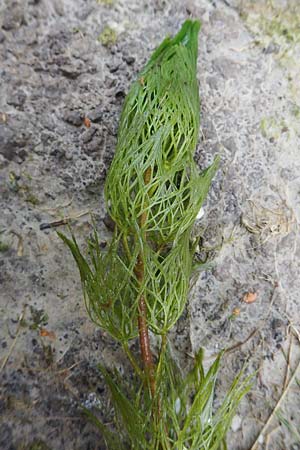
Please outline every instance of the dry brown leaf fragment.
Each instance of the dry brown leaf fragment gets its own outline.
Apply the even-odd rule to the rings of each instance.
[[[53,340],[57,339],[56,338],[56,336],[54,332],[52,331],[48,331],[48,330],[44,328],[40,328],[39,333],[41,337],[47,337]]]
[[[232,314],[235,318],[236,317],[240,315],[240,308],[234,308],[232,312]]]
[[[6,113],[0,113],[0,118],[2,123],[7,123],[7,117]]]
[[[84,120],[84,125],[88,128],[92,127],[91,126],[91,120],[87,117],[85,117]]]
[[[258,294],[255,292],[248,292],[243,296],[242,301],[243,302],[247,304],[249,304],[254,303],[257,299]]]

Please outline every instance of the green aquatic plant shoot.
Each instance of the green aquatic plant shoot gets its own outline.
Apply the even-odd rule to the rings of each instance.
[[[110,389],[115,411],[117,433],[104,425],[89,411],[90,418],[99,428],[109,449],[195,449],[224,449],[226,432],[239,401],[249,387],[249,380],[241,382],[241,374],[237,377],[218,411],[213,410],[214,387],[220,360],[220,355],[205,375],[202,350],[195,357],[194,368],[185,376],[173,360],[167,335],[182,314],[187,300],[196,242],[191,239],[192,228],[219,164],[218,157],[207,170],[200,172],[193,158],[199,131],[199,97],[196,70],[197,65],[199,21],[187,20],[174,38],[167,37],[155,51],[131,88],[126,98],[120,122],[116,152],[106,180],[105,197],[108,211],[116,226],[110,242],[104,251],[100,247],[97,231],[87,242],[87,257],[83,256],[74,235],[71,239],[59,234],[69,247],[78,265],[87,310],[92,320],[121,344],[134,369],[135,386],[127,384],[117,372],[109,373],[104,367],[100,369]],[[149,333],[159,336],[160,348],[158,355],[154,359]],[[139,338],[141,365],[130,349],[130,341]]]

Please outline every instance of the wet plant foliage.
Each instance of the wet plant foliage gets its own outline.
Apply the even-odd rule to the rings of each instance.
[[[99,368],[110,390],[115,412],[115,430],[108,427],[89,411],[85,412],[99,429],[107,444],[107,449],[155,449],[197,450],[226,448],[225,436],[240,399],[249,390],[249,379],[242,380],[242,373],[237,376],[218,410],[213,405],[215,385],[221,354],[217,358],[208,371],[204,371],[202,350],[195,356],[193,369],[185,376],[173,359],[167,337],[168,332],[175,324],[186,306],[196,244],[191,237],[192,228],[219,164],[218,157],[207,170],[200,172],[193,158],[199,131],[199,98],[196,74],[199,22],[187,20],[174,38],[167,37],[156,50],[132,86],[126,98],[120,122],[116,153],[106,180],[105,195],[108,212],[116,225],[112,238],[105,249],[101,249],[97,230],[87,242],[87,255],[83,255],[74,236],[59,235],[70,249],[79,269],[87,311],[93,322],[105,330],[122,345],[134,368],[134,383],[128,384],[117,371],[109,372],[103,365]],[[147,334],[149,330],[157,336],[161,344],[159,355],[152,367],[147,348]],[[129,349],[129,342],[139,336],[144,367],[139,364]]]

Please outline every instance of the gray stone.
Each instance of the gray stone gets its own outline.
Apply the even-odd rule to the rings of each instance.
[[[24,10],[24,6],[23,2],[13,1],[9,2],[5,9],[3,13],[2,20],[2,28],[7,31],[15,30],[16,29],[20,27],[25,21]]]
[[[24,160],[27,153],[24,149],[29,143],[30,135],[26,127],[26,121],[21,121],[17,120],[9,119],[9,124],[5,123],[6,124],[0,123],[0,153],[8,160],[13,160],[16,156],[20,156]]]
[[[59,62],[59,67],[62,74],[68,78],[72,79],[76,79],[78,76],[82,74],[83,70],[82,66],[79,64],[73,63],[75,64],[60,64]]]
[[[264,49],[264,53],[267,54],[269,54],[273,53],[278,54],[280,50],[280,46],[277,44],[273,42],[272,42]]]
[[[289,323],[299,324],[299,247],[300,187],[299,138],[297,80],[299,56],[287,68],[281,54],[285,49],[290,59],[294,44],[281,35],[279,47],[275,36],[262,36],[263,26],[257,32],[246,19],[255,13],[256,25],[268,2],[217,1],[199,0],[156,2],[118,0],[111,5],[93,0],[38,1],[1,1],[0,46],[0,242],[10,247],[0,254],[0,366],[10,351],[5,368],[0,373],[1,449],[44,448],[62,450],[106,448],[98,432],[82,415],[81,404],[98,405],[94,400],[99,394],[105,422],[113,423],[107,391],[97,367],[98,363],[121,367],[122,373],[131,373],[119,347],[88,319],[83,303],[80,280],[73,260],[53,229],[40,230],[40,225],[59,220],[64,216],[78,217],[70,224],[81,248],[92,229],[88,210],[93,211],[103,247],[110,237],[103,198],[104,180],[115,151],[117,132],[124,95],[153,50],[167,34],[173,35],[190,13],[203,20],[199,41],[198,74],[201,104],[201,129],[195,159],[201,168],[207,167],[217,153],[221,155],[221,164],[204,207],[204,215],[198,222],[194,233],[201,236],[197,257],[212,267],[193,277],[189,306],[170,335],[171,343],[183,368],[191,366],[191,355],[204,346],[206,368],[220,348],[235,348],[224,355],[215,401],[217,407],[238,370],[248,361],[247,374],[259,370],[260,377],[253,379],[253,387],[240,406],[231,428],[227,446],[232,450],[249,450],[277,401],[285,362],[282,353],[289,354],[285,333]],[[285,404],[288,419],[300,430],[298,390],[293,389]],[[291,436],[280,428],[269,443],[271,449],[294,448]],[[117,41],[113,48],[105,48],[97,38],[106,25],[116,29]],[[25,318],[12,351],[17,324],[25,303]],[[257,299],[251,305],[241,301],[247,292],[258,292]],[[56,335],[53,339],[39,334],[42,327]],[[138,344],[132,341],[133,351],[138,354]],[[91,120],[90,129],[84,122],[85,116]],[[298,354],[294,345],[291,358]]]
[[[103,110],[102,106],[97,106],[96,108],[89,112],[88,117],[91,121],[96,123],[100,123],[103,117]]]
[[[64,116],[64,120],[68,123],[77,127],[82,125],[83,123],[84,115],[82,112],[76,111],[67,111]]]
[[[20,108],[24,105],[26,98],[26,94],[21,90],[18,91],[10,96],[7,100],[7,104]]]
[[[238,74],[238,68],[234,62],[224,57],[219,57],[213,61],[213,66],[216,72],[220,75],[225,79],[236,78]]]
[[[233,432],[237,432],[241,427],[242,421],[241,417],[237,415],[235,415],[232,420],[231,428]]]

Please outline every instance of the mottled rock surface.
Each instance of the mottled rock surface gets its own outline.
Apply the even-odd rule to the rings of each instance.
[[[216,153],[221,155],[222,163],[205,206],[205,214],[196,227],[202,238],[197,258],[211,261],[211,268],[202,272],[193,281],[189,308],[172,334],[174,347],[183,358],[204,346],[208,360],[223,347],[232,349],[225,354],[218,386],[218,402],[236,372],[249,360],[247,372],[258,370],[252,390],[242,402],[229,436],[228,449],[249,450],[281,395],[285,382],[287,362],[295,369],[298,355],[300,268],[299,233],[300,207],[300,151],[299,44],[296,38],[299,9],[296,1],[277,2],[272,8],[265,2],[206,0],[178,1],[30,0],[22,1],[0,0],[0,391],[0,448],[4,450],[42,449],[64,450],[105,448],[99,432],[82,416],[81,407],[99,407],[107,422],[111,421],[106,388],[97,369],[98,361],[127,371],[127,367],[117,346],[90,322],[84,309],[78,275],[70,255],[53,230],[40,230],[40,224],[71,216],[74,232],[80,241],[91,232],[91,210],[104,241],[110,235],[104,224],[103,183],[114,152],[119,117],[123,101],[130,84],[155,47],[167,33],[174,34],[187,16],[199,17],[203,24],[199,42],[199,76],[202,107],[202,131],[195,158],[201,168],[209,164]],[[274,420],[262,438],[260,448],[266,448],[264,438],[269,439],[271,449],[278,450],[297,448],[297,438]],[[300,390],[295,383],[290,389],[280,411],[295,429],[299,429]]]

